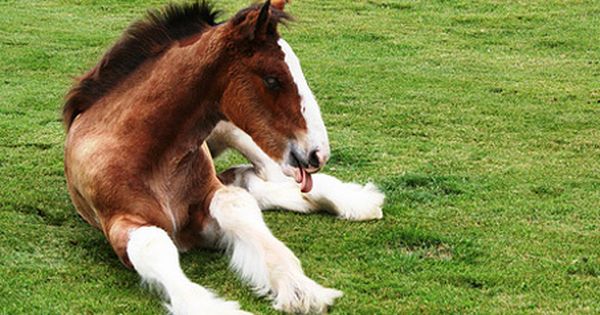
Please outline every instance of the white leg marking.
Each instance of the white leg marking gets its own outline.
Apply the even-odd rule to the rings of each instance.
[[[210,213],[221,229],[222,240],[231,255],[231,267],[240,274],[242,278],[249,282],[258,294],[263,295],[269,294],[274,301],[273,305],[276,309],[292,313],[322,313],[326,311],[328,306],[333,304],[334,300],[342,295],[341,291],[325,288],[305,276],[298,260],[287,247],[273,236],[263,221],[261,212],[254,198],[244,190],[236,187],[226,187],[219,190],[214,194],[210,207]]]
[[[324,174],[313,174],[313,188],[310,192],[306,194],[311,201],[317,204],[318,208],[331,212],[344,219],[360,221],[361,220],[381,219],[383,217],[382,208],[385,197],[374,184],[370,183],[363,186],[355,183],[345,183],[334,177]]]
[[[165,294],[169,301],[166,306],[171,314],[182,315],[203,314],[217,315],[221,314],[232,315],[251,314],[240,310],[237,302],[230,302],[219,299],[210,291],[190,281],[184,274],[180,266],[177,248],[164,230],[156,227],[141,227],[130,232],[127,247],[127,253],[131,262],[143,281],[155,286]]]
[[[261,210],[282,209],[304,213],[314,212],[320,210],[332,213],[343,219],[359,221],[364,220],[380,219],[383,217],[382,208],[385,197],[372,182],[364,185],[353,183],[345,183],[332,176],[324,174],[313,174],[313,188],[308,194],[301,193],[297,183],[292,179],[286,178],[280,181],[266,181],[256,175],[255,168],[248,166],[241,166],[236,169],[236,178],[233,184],[247,190],[256,200]]]
[[[220,121],[210,134],[207,143],[221,147],[225,146],[234,148],[250,161],[253,165],[259,177],[265,180],[274,180],[279,181],[288,177],[281,172],[280,165],[271,159],[253,140],[250,136],[230,122],[224,121]]]
[[[298,184],[292,179],[285,177],[279,181],[275,181],[263,180],[257,173],[255,168],[251,166],[238,166],[235,173],[236,177],[233,183],[233,185],[246,189],[256,200],[261,210],[285,209],[297,212],[306,213],[314,211],[318,209],[315,204],[310,201],[307,196],[301,193]]]

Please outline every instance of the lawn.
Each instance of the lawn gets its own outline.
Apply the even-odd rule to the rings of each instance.
[[[300,257],[307,274],[321,283],[345,292],[330,314],[467,313],[600,314],[600,7],[597,1],[505,1],[295,0],[288,9],[298,20],[281,31],[301,59],[307,79],[320,102],[330,136],[333,156],[325,172],[349,181],[375,181],[387,195],[383,221],[352,223],[324,215],[302,215],[277,211],[264,214],[269,227]],[[122,267],[101,233],[82,222],[67,195],[62,163],[64,132],[59,116],[63,98],[74,78],[92,66],[131,21],[165,1],[87,1],[1,1],[0,6],[0,295],[0,314],[147,314],[164,312],[156,296],[141,287],[136,274]],[[276,314],[266,300],[255,298],[227,267],[228,260],[219,252],[195,251],[182,255],[182,265],[189,278],[212,289],[227,299],[239,301],[244,309],[259,314]],[[245,0],[219,1],[227,18],[249,3]],[[229,155],[218,163],[219,168],[242,161],[239,156]]]

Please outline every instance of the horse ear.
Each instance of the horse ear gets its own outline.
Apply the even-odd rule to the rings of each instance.
[[[285,9],[285,5],[291,1],[289,0],[273,0],[271,4],[273,7],[277,9],[282,11]]]
[[[271,1],[267,0],[263,5],[260,10],[260,12],[255,24],[254,32],[254,36],[257,37],[266,32],[267,27],[270,16],[270,11]]]
[[[266,35],[269,29],[269,24],[271,17],[271,13],[270,9],[271,5],[271,1],[267,0],[260,8],[259,10],[252,10],[249,12],[235,16],[231,21],[234,28],[235,37],[239,39],[248,40],[252,41],[258,38],[263,39]]]

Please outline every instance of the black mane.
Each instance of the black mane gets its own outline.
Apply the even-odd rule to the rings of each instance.
[[[83,112],[135,70],[148,59],[159,55],[174,42],[202,32],[209,28],[218,24],[216,20],[222,12],[214,9],[211,3],[206,0],[186,4],[170,4],[160,11],[156,10],[149,11],[145,18],[132,24],[110,50],[106,52],[98,64],[80,79],[68,93],[63,110],[63,120],[68,130],[73,120],[79,113]]]

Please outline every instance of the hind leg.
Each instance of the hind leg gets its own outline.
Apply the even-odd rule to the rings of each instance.
[[[227,314],[235,315],[250,314],[239,310],[237,302],[228,302],[220,299],[207,289],[189,280],[182,271],[179,262],[178,250],[166,231],[156,226],[144,226],[143,221],[133,221],[129,219],[115,222],[110,229],[109,238],[113,247],[122,260],[136,270],[144,282],[150,283],[160,289],[168,300],[167,308],[171,314],[208,314],[212,315]]]
[[[244,190],[236,187],[223,187],[215,192],[209,208],[210,214],[218,228],[221,245],[227,249],[231,256],[231,267],[239,273],[242,278],[250,283],[259,295],[269,295],[274,301],[274,307],[279,310],[292,313],[324,313],[334,300],[343,294],[339,291],[323,287],[304,275],[298,259],[284,244],[273,236],[264,222],[259,208],[254,198]]]
[[[255,167],[249,166],[241,166],[225,171],[220,177],[228,183],[246,189],[257,201],[262,210],[277,209],[284,209],[297,212],[306,213],[318,211],[327,211],[343,219],[359,221],[364,220],[381,219],[383,215],[382,210],[384,196],[371,182],[364,186],[354,183],[345,183],[332,176],[324,174],[313,174],[313,189],[308,193],[302,193],[294,180],[287,178],[280,180],[263,180],[258,174]]]

